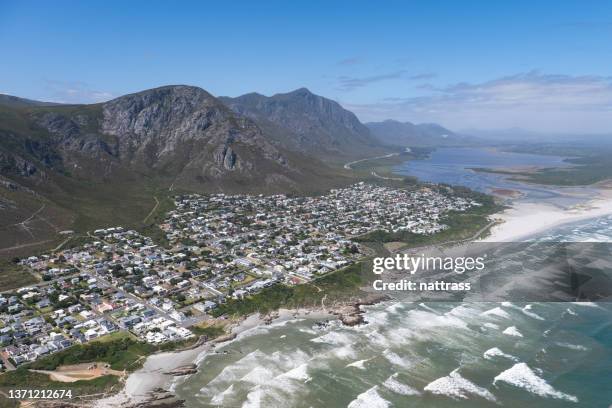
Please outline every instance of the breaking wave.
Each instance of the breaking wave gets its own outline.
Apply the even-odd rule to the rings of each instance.
[[[406,396],[417,395],[422,394],[418,390],[408,385],[402,383],[397,380],[398,373],[395,373],[386,379],[382,385],[386,388],[392,391],[397,394]]]
[[[428,384],[424,388],[424,390],[436,395],[441,395],[456,399],[468,399],[470,395],[475,395],[490,401],[496,401],[495,396],[485,388],[481,387],[462,377],[458,372],[459,369],[455,369],[447,376],[439,378]]]
[[[358,395],[357,398],[349,403],[348,408],[386,408],[390,406],[390,403],[379,395],[377,391],[378,386],[374,386],[363,393]]]
[[[503,352],[498,348],[497,347],[493,347],[493,348],[487,350],[483,353],[483,357],[488,360],[492,360],[496,358],[496,357],[500,357],[508,359],[514,361],[518,361],[518,358],[515,357],[509,354],[507,354]]]
[[[573,402],[578,402],[578,400],[575,396],[561,392],[555,389],[542,378],[536,375],[536,373],[525,363],[518,363],[509,369],[502,372],[494,378],[493,384],[497,384],[499,382],[504,382],[513,386],[524,389],[534,394],[544,397],[548,397],[565,400]]]

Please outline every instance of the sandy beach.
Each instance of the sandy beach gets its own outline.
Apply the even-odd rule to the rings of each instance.
[[[193,349],[175,352],[169,352],[159,353],[148,356],[142,367],[129,375],[126,380],[124,388],[118,393],[109,397],[97,401],[92,405],[97,408],[113,408],[131,406],[135,404],[146,402],[150,392],[159,388],[172,391],[174,385],[178,381],[182,381],[188,376],[176,377],[166,373],[180,367],[195,363],[197,364],[209,353],[213,352],[217,346],[225,345],[238,338],[248,336],[250,332],[265,324],[279,324],[293,319],[306,317],[316,320],[334,319],[338,317],[325,311],[304,309],[295,310],[281,309],[273,315],[273,319],[257,314],[251,315],[231,328],[231,340],[222,343],[211,341]]]
[[[491,235],[481,241],[486,242],[508,242],[519,241],[533,235],[564,224],[612,214],[612,189],[599,189],[599,196],[589,201],[567,209],[545,203],[539,203],[515,201],[510,208],[499,214],[494,215],[492,219],[499,219],[503,222],[491,228]]]

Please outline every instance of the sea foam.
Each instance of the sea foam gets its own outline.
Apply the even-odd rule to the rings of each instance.
[[[243,403],[242,408],[258,408],[262,406],[262,402],[265,392],[263,388],[259,385],[258,385],[251,389],[247,396],[247,400]]]
[[[232,395],[234,392],[233,384],[229,386],[229,387],[219,394],[216,394],[211,400],[211,404],[218,405],[219,405],[223,404],[227,397]]]
[[[347,364],[346,367],[352,367],[357,368],[363,370],[365,369],[365,365],[364,364],[370,359],[362,359],[364,360],[360,360]]]
[[[509,354],[505,353],[497,347],[493,347],[493,348],[487,350],[483,353],[483,357],[488,360],[492,360],[498,357],[509,359],[515,362],[519,360],[515,357]]]
[[[302,381],[306,381],[310,379],[308,375],[308,363],[304,363],[284,373],[277,377],[281,379],[290,379]]]
[[[470,395],[475,395],[490,401],[496,401],[495,396],[485,388],[479,386],[464,378],[459,374],[458,369],[455,369],[447,376],[439,378],[430,383],[424,387],[424,390],[433,394],[446,396],[455,399],[468,399]]]
[[[353,343],[351,337],[347,334],[336,331],[331,331],[323,335],[310,340],[311,342],[320,343],[325,343],[335,345],[341,345]]]
[[[388,349],[387,349],[383,351],[383,355],[390,363],[394,364],[403,368],[407,368],[413,365],[413,363],[411,360],[404,358],[400,356],[396,353]]]
[[[378,386],[374,386],[363,393],[358,395],[357,398],[349,403],[348,408],[386,408],[390,406],[390,403],[379,395],[377,391]]]
[[[545,320],[544,318],[532,311],[533,306],[531,304],[528,304],[522,309],[522,313],[525,314],[525,315],[538,320]]]
[[[513,337],[523,337],[522,333],[514,326],[509,326],[511,327],[506,328],[502,333]]]
[[[565,400],[573,402],[578,402],[578,400],[575,396],[561,392],[555,389],[542,378],[537,376],[535,372],[525,363],[517,363],[512,367],[502,372],[494,378],[493,384],[500,382],[504,382],[513,386],[524,389],[534,394],[544,397],[548,397]]]
[[[510,318],[510,315],[505,311],[499,307],[496,307],[481,313],[482,316],[494,316],[504,318]]]
[[[420,392],[416,389],[413,388],[408,385],[402,383],[397,380],[398,373],[395,373],[386,379],[382,385],[386,388],[392,391],[397,394],[406,396],[415,395],[420,395]]]
[[[573,344],[562,342],[557,342],[556,344],[561,347],[573,350],[580,351],[585,351],[589,349],[585,346]]]

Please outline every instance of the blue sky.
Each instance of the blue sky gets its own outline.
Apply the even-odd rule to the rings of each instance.
[[[418,122],[438,122],[455,129],[520,127],[533,130],[561,132],[612,132],[612,3],[603,1],[351,1],[235,1],[231,2],[105,1],[0,1],[0,92],[29,98],[67,102],[97,102],[127,93],[167,84],[187,84],[199,86],[216,95],[234,96],[253,91],[269,95],[302,87],[335,100],[356,113],[364,121],[390,118]]]

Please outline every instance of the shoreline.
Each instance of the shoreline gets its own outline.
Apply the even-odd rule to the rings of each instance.
[[[565,209],[548,203],[524,202],[518,200],[510,203],[511,207],[499,213],[492,215],[491,219],[498,219],[502,222],[492,227],[490,235],[478,242],[512,242],[519,241],[534,235],[563,225],[609,215],[612,215],[612,190],[600,188],[598,192],[599,196],[584,203]]]
[[[179,376],[173,375],[172,372],[194,364],[198,366],[208,353],[213,352],[217,346],[224,346],[239,338],[246,336],[259,327],[274,324],[278,324],[300,318],[310,318],[314,321],[341,319],[343,314],[335,309],[346,308],[351,306],[340,306],[335,308],[293,309],[281,309],[266,315],[252,314],[232,325],[231,330],[225,335],[219,338],[208,341],[196,347],[184,350],[158,353],[147,356],[145,362],[141,368],[129,374],[121,390],[117,393],[106,398],[94,402],[91,406],[97,408],[112,408],[121,407],[128,408],[146,406],[154,400],[157,393],[169,393],[174,394],[174,389],[178,382],[182,381],[192,375],[191,373]],[[173,404],[177,407],[182,406],[182,402],[173,394]],[[352,306],[354,310],[367,303],[360,303]]]

